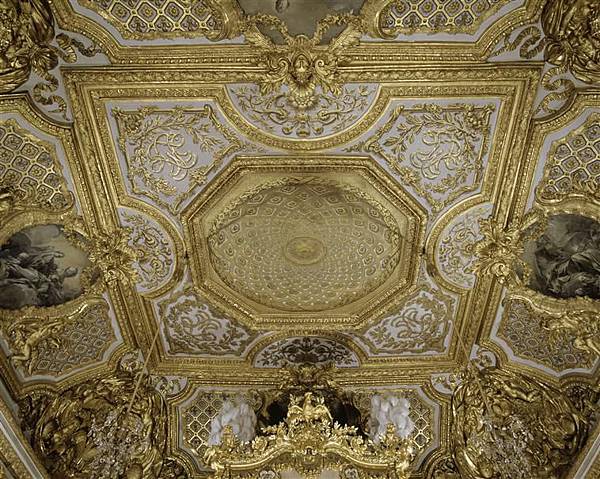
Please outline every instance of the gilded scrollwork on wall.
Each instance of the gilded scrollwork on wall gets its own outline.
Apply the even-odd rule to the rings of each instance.
[[[546,323],[554,317],[534,307],[530,302],[523,299],[516,298],[507,301],[496,335],[506,343],[518,358],[532,361],[559,373],[569,369],[590,368],[594,366],[593,356],[588,352],[579,349],[573,344],[575,337],[567,330],[557,331],[558,334],[552,334]]]
[[[362,85],[347,85],[341,88],[338,94],[330,92],[324,92],[320,87],[314,94],[314,101],[302,109],[290,101],[289,94],[281,89],[264,95],[260,94],[259,87],[254,85],[242,85],[235,87],[230,87],[230,95],[242,114],[254,125],[260,126],[262,130],[275,135],[304,138],[320,137],[341,132],[354,124],[366,113],[373,102],[378,89],[374,86],[367,84]]]
[[[159,224],[145,215],[133,212],[121,211],[122,224],[129,232],[129,239],[128,244],[135,253],[135,260],[132,265],[136,269],[138,280],[135,286],[143,292],[155,290],[165,284],[173,273],[175,265],[175,252],[173,242]]]
[[[480,273],[493,275],[502,284],[520,285],[528,280],[529,270],[523,258],[525,242],[540,235],[546,224],[546,218],[541,210],[532,210],[520,221],[504,227],[496,221],[491,219],[480,220],[480,230],[484,237],[474,245],[477,260],[474,271]]]
[[[57,155],[56,150],[53,145],[38,138],[22,127],[14,119],[8,119],[0,122],[0,187],[5,190],[5,198],[10,197],[10,208],[0,209],[0,217],[34,208],[42,208],[56,212],[65,211],[73,205],[74,199],[72,194],[68,190]]]
[[[256,337],[255,333],[227,318],[211,306],[198,295],[192,286],[188,285],[159,304],[160,316],[164,319],[166,340],[169,345],[169,352],[174,354],[181,353],[215,356],[230,355],[242,355],[250,344]]]
[[[555,203],[571,198],[596,201],[600,203],[600,157],[598,153],[600,149],[600,114],[592,114],[581,127],[569,133],[565,138],[553,143],[545,163],[543,177],[536,189],[536,197],[540,203]]]
[[[181,107],[163,110],[156,106],[139,108],[133,111],[113,110],[113,115],[116,119],[119,131],[118,145],[127,162],[127,176],[134,193],[147,197],[175,215],[179,212],[183,204],[199,186],[205,184],[210,174],[219,169],[226,158],[242,149],[244,144],[236,134],[226,126],[210,104],[205,104],[201,107],[192,109]]]
[[[420,286],[415,293],[411,294],[389,313],[364,332],[360,339],[368,345],[372,356],[385,356],[405,354],[441,353],[446,350],[446,341],[453,319],[456,305],[454,297],[446,293],[422,273],[423,279]]]
[[[491,214],[493,207],[489,204],[479,205],[467,211],[451,221],[444,229],[438,241],[438,245],[435,250],[437,267],[443,278],[457,286],[468,289],[473,287],[475,281],[474,266],[475,259],[474,245],[482,238],[479,220],[487,217]]]
[[[482,180],[484,156],[488,153],[492,132],[492,115],[496,108],[493,104],[479,105],[468,103],[441,105],[434,103],[425,103],[411,106],[399,105],[394,108],[385,122],[371,137],[347,149],[347,151],[367,152],[383,159],[391,169],[398,176],[429,204],[432,210],[437,213],[462,195],[477,188]]]
[[[307,363],[318,365],[333,363],[337,367],[360,367],[360,361],[356,353],[343,342],[325,337],[305,337],[294,337],[281,339],[269,344],[258,352],[254,357],[253,362],[256,367],[265,368],[276,368]]]

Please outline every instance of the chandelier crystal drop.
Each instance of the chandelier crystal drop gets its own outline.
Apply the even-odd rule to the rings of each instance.
[[[501,479],[527,479],[532,477],[532,465],[527,451],[528,443],[533,437],[529,430],[520,418],[516,417],[502,418],[489,412],[481,419],[481,431],[468,440],[469,445],[481,452],[484,459],[490,464],[502,466],[499,472]]]
[[[117,409],[110,410],[102,422],[93,419],[88,436],[96,448],[97,453],[90,464],[90,470],[94,473],[94,477],[98,479],[109,479],[121,476],[125,471],[131,458],[144,442],[143,431],[143,425],[140,419],[134,415],[128,414],[124,407]]]

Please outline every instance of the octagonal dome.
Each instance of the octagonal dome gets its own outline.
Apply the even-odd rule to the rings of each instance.
[[[313,157],[305,159],[241,158],[234,162],[194,201],[185,214],[193,260],[193,278],[200,290],[219,307],[249,323],[275,326],[292,322],[323,321],[323,325],[344,323],[356,325],[381,312],[398,292],[411,284],[415,276],[414,253],[421,243],[423,211],[407,194],[387,179],[386,174],[370,159],[333,158],[316,161]]]

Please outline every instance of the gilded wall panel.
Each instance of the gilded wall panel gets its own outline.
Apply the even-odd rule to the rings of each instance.
[[[413,189],[418,197],[422,198],[434,213],[438,213],[460,197],[481,187],[484,171],[490,155],[491,142],[495,132],[498,104],[494,102],[481,103],[477,102],[453,103],[447,102],[423,103],[399,102],[391,107],[382,124],[374,129],[374,133],[365,140],[347,149],[346,151],[369,152],[385,163],[394,174]]]
[[[63,175],[63,167],[60,162],[55,146],[49,142],[42,140],[20,125],[15,119],[7,118],[0,121],[0,187],[9,190],[15,205],[20,204],[22,209],[26,203],[30,208],[35,206],[57,212],[62,212],[73,206],[74,200],[73,195],[68,191],[67,184]]]
[[[244,150],[245,145],[218,114],[212,102],[199,102],[191,108],[180,105],[167,109],[161,109],[159,105],[146,106],[133,110],[112,109],[111,114],[115,119],[118,129],[118,146],[125,163],[123,177],[127,179],[131,193],[147,199],[174,215],[178,214],[189,199],[231,156]]]
[[[461,34],[459,33],[473,34],[485,23],[490,24],[485,21],[492,18],[500,9],[510,4],[509,8],[502,9],[504,16],[520,7],[526,2],[522,1],[500,0],[455,0],[451,1],[437,0],[390,0],[378,2],[383,7],[379,12],[377,20],[377,30],[380,35],[389,40],[394,40],[400,35],[405,35],[419,33],[433,34],[440,33]]]
[[[159,318],[164,322],[164,333],[167,344],[167,349],[170,354],[184,354],[198,356],[243,356],[246,350],[256,337],[256,333],[228,318],[205,301],[194,289],[192,285],[188,284],[177,290],[169,296],[158,303]]]

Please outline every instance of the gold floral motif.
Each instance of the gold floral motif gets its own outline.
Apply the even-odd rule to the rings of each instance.
[[[560,201],[566,198],[580,198],[593,199],[600,202],[600,159],[597,153],[600,149],[600,115],[593,113],[581,127],[570,133],[563,139],[553,144],[544,168],[544,175],[536,190],[536,196],[542,203],[552,203]]]
[[[559,476],[566,471],[572,459],[582,446],[586,433],[586,426],[568,399],[557,390],[531,377],[493,367],[480,368],[470,364],[452,398],[452,428],[453,451],[461,478],[470,479],[485,477],[541,479]],[[498,454],[506,453],[514,442],[514,457],[512,462],[500,463]]]
[[[528,240],[540,235],[545,228],[547,223],[546,216],[539,210],[533,210],[520,222],[504,227],[492,219],[480,220],[480,230],[484,238],[475,244],[475,253],[478,258],[475,268],[476,272],[494,275],[501,284],[523,285],[528,284],[529,268],[523,259],[524,249],[524,243]]]
[[[205,104],[202,108],[193,110],[179,107],[164,111],[156,107],[144,107],[134,111],[112,110],[119,129],[119,146],[126,159],[128,167],[127,173],[134,193],[148,197],[174,214],[179,211],[183,202],[191,196],[195,185],[202,185],[207,181],[208,175],[219,168],[226,157],[242,149],[243,145],[236,134],[225,126],[215,113],[211,105]],[[206,165],[199,164],[206,156]]]
[[[33,98],[45,106],[57,104],[56,111],[64,115],[66,111],[66,102],[61,96],[52,93],[58,89],[58,80],[50,71],[56,68],[61,60],[73,64],[77,59],[76,49],[85,56],[92,56],[99,52],[95,47],[86,48],[82,43],[61,32],[55,38],[54,21],[49,2],[45,0],[8,0],[0,6],[0,74],[0,93],[6,93],[14,90],[26,82],[33,71],[46,82],[36,84],[33,88]],[[58,46],[50,44],[55,40]]]
[[[284,367],[291,364],[299,364],[308,363],[318,365],[332,363],[339,367],[358,367],[360,362],[356,354],[347,346],[341,342],[326,338],[320,337],[298,337],[296,338],[285,338],[270,344],[256,354],[253,362],[256,367],[271,368]]]
[[[366,330],[361,339],[367,343],[373,355],[397,355],[405,353],[418,353],[435,352],[440,353],[446,349],[445,343],[454,314],[455,304],[454,298],[432,284],[425,283],[413,294],[404,300],[392,313],[387,315],[370,328]]]
[[[81,4],[101,15],[122,34],[125,39],[148,40],[162,38],[190,38],[205,37],[210,40],[215,41],[221,40],[232,35],[232,20],[227,18],[224,5],[231,4],[226,0],[201,0],[197,1],[175,0],[156,0],[152,2],[145,2],[141,0],[125,2],[120,2],[116,0],[103,1],[97,0],[80,0]]]
[[[260,125],[266,132],[301,137],[316,137],[332,133],[338,133],[352,125],[365,113],[369,106],[375,89],[367,85],[362,85],[354,87],[345,86],[337,93],[318,91],[314,93],[314,101],[308,106],[301,108],[290,102],[290,97],[288,93],[279,91],[261,95],[257,86],[243,86],[231,90],[240,108],[254,124]]]
[[[147,289],[151,289],[155,288],[164,282],[168,277],[172,269],[173,261],[173,251],[171,243],[165,236],[162,230],[141,215],[139,214],[129,214],[123,213],[123,219],[130,232],[129,237],[129,243],[131,247],[136,253],[136,259],[134,263],[134,267],[138,273],[140,281],[137,285]]]
[[[164,318],[166,338],[170,346],[170,352],[209,355],[242,354],[254,339],[256,334],[227,318],[207,304],[194,290],[192,286],[188,285],[182,290],[160,303],[161,318]]]
[[[276,426],[269,426],[249,444],[241,444],[228,425],[224,430],[221,445],[207,448],[204,460],[214,471],[214,478],[234,477],[239,476],[262,477],[265,473],[277,478],[277,472],[284,470],[294,470],[304,477],[317,478],[324,469],[342,469],[348,477],[348,468],[353,470],[349,477],[370,478],[375,477],[401,479],[408,479],[410,466],[413,456],[412,448],[407,441],[399,438],[395,433],[394,426],[390,424],[380,443],[376,445],[357,434],[356,428],[332,423],[331,415],[321,396],[308,392],[302,397],[292,396],[286,419]]]
[[[116,228],[112,230],[97,230],[88,235],[83,241],[77,240],[84,250],[88,251],[90,261],[94,266],[104,282],[109,284],[119,280],[126,282],[135,282],[138,278],[138,274],[132,265],[138,257],[137,252],[129,244],[129,240],[131,233],[131,229],[127,228]],[[94,282],[95,278],[89,277],[88,282]]]
[[[590,83],[600,81],[600,6],[596,0],[548,0],[542,13],[541,22],[546,38],[546,44],[545,57],[547,62],[563,67],[568,70],[579,80]]]
[[[475,280],[474,269],[474,245],[482,238],[479,229],[479,220],[490,214],[492,206],[488,204],[476,207],[459,217],[457,221],[452,222],[441,238],[436,253],[436,258],[441,274],[454,284],[464,288],[472,288]]]
[[[35,137],[30,133],[19,126],[15,120],[10,119],[0,122],[0,186],[4,191],[3,201],[0,198],[0,216],[37,207],[57,211],[64,211],[73,205],[73,196],[67,189],[55,148],[52,144]]]
[[[120,418],[118,434],[126,435],[133,443],[132,454],[124,465],[125,469],[118,478],[142,477],[151,479],[159,476],[166,453],[166,409],[163,399],[145,379],[140,383],[135,400],[131,405],[131,409],[126,411],[136,383],[134,374],[120,369],[108,377],[83,383],[66,390],[46,403],[36,404],[36,398],[30,398],[29,407],[32,413],[37,410],[40,414],[29,414],[28,421],[35,424],[32,440],[34,449],[42,460],[53,477],[97,477],[98,454],[107,453],[98,435],[102,427],[108,427],[115,415]],[[119,444],[115,442],[112,447],[130,447],[130,444]]]
[[[282,85],[286,85],[289,89],[288,97],[289,103],[301,111],[314,106],[318,86],[324,95],[330,92],[334,95],[339,95],[341,91],[338,67],[344,60],[343,51],[358,43],[363,31],[363,25],[360,18],[348,13],[347,14],[329,15],[319,21],[312,39],[304,35],[291,36],[285,23],[275,16],[260,14],[248,17],[241,27],[247,41],[259,50],[260,58],[258,65],[266,70],[266,74],[261,78],[260,87],[261,94],[265,95],[279,90]],[[283,45],[274,43],[258,29],[258,25],[274,28],[281,34],[285,42]],[[319,47],[326,32],[332,27],[346,25],[346,29],[329,43],[324,49]]]
[[[478,106],[471,104],[459,104],[444,106],[433,104],[423,104],[411,107],[399,106],[394,109],[385,124],[372,136],[367,140],[350,147],[345,151],[362,151],[372,153],[384,159],[395,174],[401,176],[404,182],[414,188],[418,194],[425,198],[434,212],[438,212],[461,195],[476,188],[481,180],[483,168],[483,158],[487,151],[491,132],[491,117],[495,105]]]

